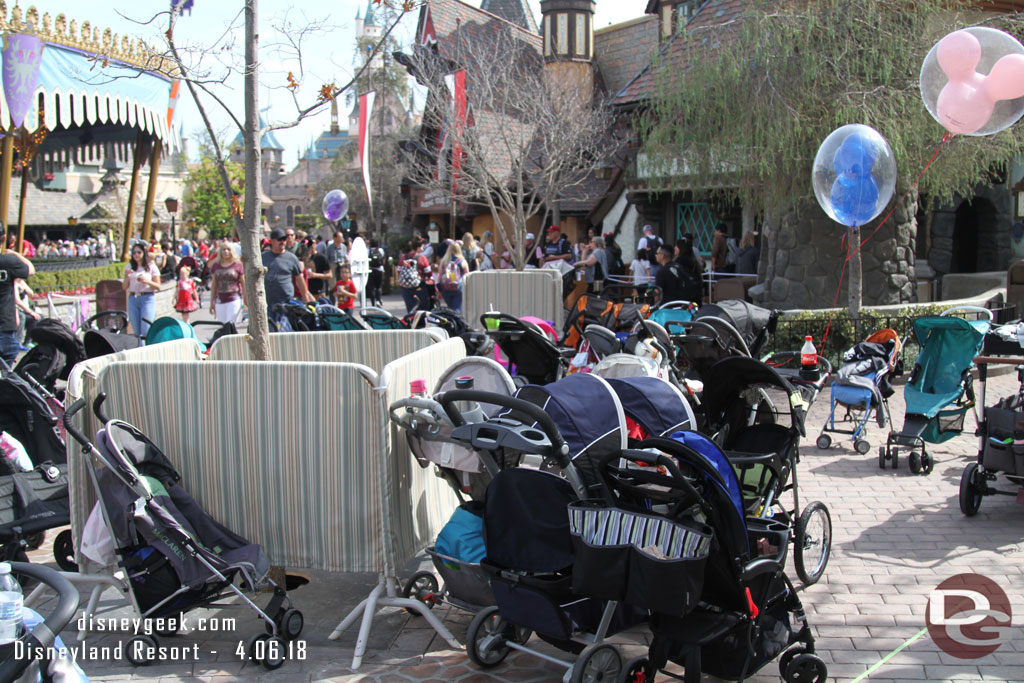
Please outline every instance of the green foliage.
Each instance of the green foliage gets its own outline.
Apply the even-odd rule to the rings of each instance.
[[[820,142],[842,124],[863,123],[876,128],[892,146],[901,173],[897,192],[907,190],[938,148],[945,131],[926,111],[919,92],[919,73],[926,54],[943,35],[976,22],[978,13],[965,14],[968,4],[959,0],[822,0],[780,3],[775,0],[750,0],[742,20],[725,25],[694,28],[675,39],[689,42],[687,69],[666,61],[656,77],[657,93],[642,126],[643,144],[665,186],[732,186],[739,199],[770,207],[772,198],[789,197],[795,200],[812,197],[811,166]],[[1013,127],[996,135],[984,137],[958,136],[949,142],[921,180],[921,190],[935,201],[948,201],[955,193],[970,194],[973,186],[1024,149],[1024,129]],[[1024,16],[989,14],[984,24],[1021,36],[1024,31]]]
[[[296,214],[294,217],[294,224],[295,228],[304,230],[308,232],[318,227],[323,221],[321,217],[315,214]]]
[[[52,291],[85,286],[92,286],[102,280],[120,280],[123,275],[126,263],[112,263],[105,266],[79,269],[44,272],[38,272],[27,279],[28,285],[38,292]]]
[[[199,228],[206,228],[213,237],[225,237],[230,233],[234,226],[230,202],[226,196],[216,162],[210,155],[204,155],[197,166],[190,171],[186,180],[185,203],[185,215],[195,220]],[[241,194],[244,186],[244,167],[238,163],[226,161],[225,165],[233,187]]]

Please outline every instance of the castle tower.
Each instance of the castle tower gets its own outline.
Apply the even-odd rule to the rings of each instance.
[[[594,56],[593,23],[596,0],[541,0],[541,5],[545,68],[544,73],[545,83],[557,101],[573,106],[589,106],[592,100],[594,85]]]

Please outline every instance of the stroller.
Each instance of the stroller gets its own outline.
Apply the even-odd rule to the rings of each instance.
[[[421,467],[435,466],[439,475],[447,480],[465,510],[471,514],[477,514],[484,499],[488,484],[501,468],[518,465],[518,456],[506,461],[502,454],[482,452],[452,440],[451,435],[457,426],[490,418],[500,407],[493,404],[478,404],[471,410],[466,406],[454,406],[450,413],[437,401],[427,398],[410,398],[397,401],[390,406],[389,412],[392,423],[405,433],[412,454]],[[426,550],[444,584],[439,584],[435,572],[423,571],[415,573],[404,586],[403,597],[417,599],[431,607],[444,602],[475,613],[494,602],[486,576],[480,568],[479,561],[471,561],[429,546]],[[489,358],[468,357],[455,362],[438,380],[434,395],[454,389],[473,389],[510,397],[517,388],[505,369]]]
[[[921,351],[905,389],[906,414],[902,431],[890,431],[885,446],[879,448],[879,468],[884,469],[890,459],[894,470],[898,467],[899,448],[910,449],[909,468],[913,474],[930,474],[934,466],[933,458],[926,450],[925,443],[939,444],[953,438],[963,431],[966,414],[975,404],[972,373],[973,359],[981,350],[993,316],[987,309],[969,306],[948,309],[939,316],[922,317],[914,320],[914,329]],[[975,312],[987,315],[987,320],[970,321],[950,314],[956,311]]]
[[[714,440],[726,454],[739,482],[743,508],[747,517],[772,520],[786,525],[795,548],[794,561],[797,573],[806,585],[816,583],[824,573],[830,556],[832,528],[829,510],[821,501],[813,501],[801,510],[797,473],[799,439],[805,435],[804,419],[808,401],[805,395],[774,368],[754,359],[734,357],[720,361],[707,374],[703,400],[710,432],[715,432]],[[781,495],[792,490],[793,508],[784,507]],[[780,423],[783,417],[789,417],[789,425]]]
[[[496,605],[478,612],[467,630],[467,651],[471,660],[483,669],[498,666],[512,650],[533,654],[567,667],[573,680],[602,680],[583,673],[597,667],[606,679],[615,681],[622,667],[599,656],[605,637],[643,621],[646,611],[605,598],[587,599],[574,590],[578,581],[585,580],[586,572],[574,572],[574,549],[566,507],[601,490],[596,468],[602,459],[620,453],[625,445],[624,415],[617,397],[605,380],[581,373],[545,386],[527,385],[514,398],[474,391],[449,391],[439,398],[446,407],[458,401],[480,401],[504,406],[494,419],[457,428],[452,438],[482,451],[504,448],[544,459],[539,469],[524,466],[502,469],[488,486],[484,514],[486,556],[480,565],[489,576]],[[544,655],[528,646],[531,632],[553,646],[579,655],[574,664]]]
[[[681,350],[689,369],[702,379],[715,363],[725,358],[734,356],[759,357],[768,338],[774,331],[781,311],[764,309],[737,299],[731,299],[700,307],[691,321],[670,320],[665,323],[674,345]]]
[[[1021,387],[1016,394],[1001,399],[993,406],[984,408],[984,418],[978,427],[982,440],[977,460],[967,465],[961,477],[959,497],[960,510],[969,517],[978,513],[983,497],[996,494],[1016,496],[1024,485],[1024,441],[1020,438],[1024,430],[1024,368],[1018,367],[1018,379],[1021,383]],[[991,487],[988,482],[995,482],[999,473],[1003,474],[1008,482],[1017,488],[1010,490],[1002,490]],[[986,375],[982,375],[983,383]]]
[[[662,304],[650,314],[649,320],[653,321],[666,328],[669,322],[686,322],[691,320],[695,317],[699,304],[687,301],[677,300]]]
[[[42,319],[28,333],[28,339],[36,345],[24,354],[13,370],[23,377],[30,376],[37,382],[51,395],[57,392],[56,386],[57,380],[66,381],[73,366],[87,357],[83,343],[72,329],[64,323],[55,319]]]
[[[141,343],[140,338],[135,335],[127,333],[129,322],[128,314],[122,311],[113,310],[100,312],[88,319],[84,324],[85,332],[83,336],[83,342],[86,356],[90,359],[139,347]]]
[[[638,444],[638,449],[624,451],[618,465],[613,458],[605,462],[603,473],[610,495],[582,509],[569,509],[580,530],[597,541],[588,545],[572,539],[594,556],[591,564],[602,571],[602,581],[594,581],[589,590],[623,585],[627,600],[650,599],[652,637],[647,654],[625,663],[622,680],[634,683],[649,683],[670,661],[685,666],[685,675],[668,674],[689,683],[699,683],[702,673],[728,680],[744,680],[778,657],[780,673],[787,683],[827,680],[827,666],[814,652],[814,638],[796,590],[784,572],[789,531],[786,525],[771,519],[746,517],[739,493],[740,484],[722,452],[706,436],[682,431],[669,438],[649,439]],[[626,529],[640,522],[673,532],[676,546],[647,544],[647,538],[624,545],[615,534],[590,532],[603,517]],[[603,644],[605,661],[620,659],[610,644]]]
[[[362,319],[371,329],[380,330],[402,330],[409,329],[409,325],[403,319],[398,317],[383,309],[375,307],[366,307],[361,310],[360,315]]]
[[[553,341],[536,325],[511,315],[497,312],[488,312],[481,315],[481,324],[503,353],[510,365],[515,367],[515,374],[524,377],[528,382],[536,384],[546,384],[556,381],[565,375],[573,351],[561,348]]]
[[[270,671],[283,665],[287,648],[284,641],[298,638],[303,628],[303,614],[294,608],[287,593],[268,578],[269,562],[259,547],[238,536],[209,517],[179,483],[181,478],[168,458],[138,430],[123,421],[107,419],[102,412],[103,393],[95,401],[93,410],[105,426],[97,433],[95,446],[72,425],[72,417],[87,403],[82,398],[69,407],[64,419],[68,433],[82,445],[99,502],[98,506],[107,529],[113,539],[120,566],[125,569],[124,589],[147,628],[127,641],[123,650],[130,664],[145,665],[158,650],[157,635],[174,635],[185,613],[200,606],[231,606],[217,601],[235,595],[243,600],[239,607],[253,609],[266,624],[266,631],[249,638],[247,654]],[[274,589],[267,608],[261,610],[245,593],[257,593],[267,585]],[[166,631],[150,632],[150,624],[167,625]]]
[[[584,338],[584,331],[591,325],[599,325],[616,334],[627,333],[632,330],[638,320],[646,319],[652,309],[651,305],[636,303],[617,303],[611,300],[591,295],[586,295],[579,298],[566,320],[562,344],[575,350]]]
[[[673,384],[663,379],[649,376],[607,377],[608,383],[618,397],[623,408],[626,423],[628,443],[632,444],[650,437],[661,436],[684,430],[693,430],[696,426],[696,420],[691,406],[681,391]]]
[[[856,452],[864,456],[871,448],[866,439],[867,423],[874,413],[879,428],[885,428],[891,419],[887,399],[895,392],[889,380],[890,376],[897,374],[902,363],[902,343],[896,331],[890,328],[885,328],[870,335],[865,341],[854,346],[844,356],[844,363],[839,369],[831,388],[831,411],[816,441],[818,449],[828,449],[832,441],[828,433],[846,434],[851,436]],[[836,427],[835,410],[841,405],[847,410],[843,422],[853,422],[852,428],[847,430]]]

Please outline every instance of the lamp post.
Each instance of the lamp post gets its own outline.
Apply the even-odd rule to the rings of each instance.
[[[197,241],[197,224],[194,218],[190,218],[188,221],[188,226],[191,232],[193,242]]]
[[[172,249],[175,248],[176,243],[175,224],[175,215],[178,209],[178,199],[174,197],[167,197],[165,200],[165,206],[168,212],[171,216],[171,237]]]

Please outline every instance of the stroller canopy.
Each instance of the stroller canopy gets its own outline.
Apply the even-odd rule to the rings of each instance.
[[[456,389],[456,379],[463,377],[473,377],[473,390],[502,394],[506,396],[512,396],[516,390],[516,385],[505,368],[492,359],[480,356],[470,356],[455,362],[440,376],[434,391],[434,395],[450,390]],[[484,404],[483,408],[488,415],[493,414],[495,406]]]
[[[577,468],[584,483],[588,488],[600,483],[599,464],[604,457],[626,448],[625,414],[617,395],[606,380],[589,374],[575,374],[548,385],[528,385],[520,389],[515,396],[539,406],[550,415],[570,449],[570,457]]]
[[[46,400],[24,379],[15,373],[11,372],[0,378],[0,428],[22,443],[35,466],[44,462],[61,463],[67,462],[65,446],[55,427],[57,420]]]
[[[153,322],[147,333],[146,340],[146,344],[149,345],[181,339],[194,339],[198,341],[193,327],[189,324],[183,321],[168,316],[162,317]]]
[[[695,428],[695,420],[690,406],[678,388],[660,378],[640,376],[607,380],[621,402],[625,415],[636,422],[651,436],[659,436],[666,433]]]
[[[141,345],[139,338],[133,335],[116,333],[106,330],[90,330],[86,331],[83,338],[86,354],[90,359],[130,349],[136,348]]]
[[[703,306],[697,312],[693,319],[700,320],[710,317],[722,319],[733,326],[737,330],[752,353],[757,353],[757,348],[766,336],[772,317],[772,311],[759,307],[738,299],[730,299]]]
[[[906,410],[907,414],[917,414],[932,418],[936,416],[940,410],[959,398],[963,390],[963,375],[973,364],[973,359],[980,351],[989,326],[989,321],[969,321],[955,316],[930,316],[917,319],[914,323],[915,335],[922,349],[917,362],[919,369],[913,382],[905,388]]]
[[[806,402],[798,390],[772,367],[758,360],[742,357],[732,357],[721,360],[712,367],[704,379],[704,388],[703,400],[709,417],[714,422],[718,416],[729,413],[731,408],[745,403],[739,400],[739,394],[749,388],[756,386],[768,386],[777,388],[787,394],[789,402],[788,411],[791,417],[791,426],[804,435],[804,418]]]
[[[79,362],[86,360],[85,348],[72,329],[63,322],[53,319],[41,319],[28,333],[28,338],[39,346],[54,346],[66,357],[63,367],[59,369],[58,379],[67,380],[72,367]]]

